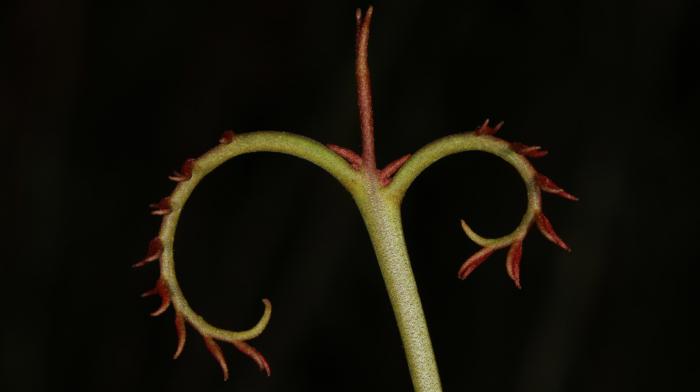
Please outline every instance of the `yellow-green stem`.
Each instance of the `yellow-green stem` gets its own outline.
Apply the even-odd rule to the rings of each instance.
[[[400,200],[382,189],[374,173],[366,172],[366,181],[364,181],[364,192],[354,195],[369,233],[397,322],[415,392],[442,392],[440,380],[427,325],[417,287],[412,270],[403,234],[400,210]]]

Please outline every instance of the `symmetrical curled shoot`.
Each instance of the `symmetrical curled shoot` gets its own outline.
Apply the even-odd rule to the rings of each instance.
[[[534,223],[546,238],[565,249],[570,249],[554,231],[541,206],[541,191],[555,194],[570,200],[578,200],[547,177],[537,172],[528,160],[548,154],[541,147],[506,141],[494,136],[503,126],[502,122],[492,127],[488,119],[474,131],[444,137],[429,144],[412,154],[403,155],[382,169],[376,168],[369,68],[367,64],[367,50],[372,10],[371,6],[364,15],[357,10],[356,73],[363,153],[359,154],[350,149],[331,144],[324,145],[302,136],[276,131],[260,131],[238,134],[228,130],[220,137],[218,145],[197,158],[188,159],[169,178],[177,183],[172,193],[151,206],[153,215],[162,217],[160,232],[149,244],[146,256],[133,266],[138,267],[160,260],[160,276],[154,288],[146,292],[144,296],[157,295],[161,296],[161,305],[152,315],[161,315],[172,305],[175,312],[175,324],[178,340],[174,358],[183,352],[188,324],[201,335],[206,346],[223,371],[224,379],[228,379],[228,367],[218,342],[227,342],[252,359],[268,376],[271,370],[264,357],[247,342],[260,334],[270,321],[271,301],[263,299],[265,309],[258,323],[248,330],[232,331],[212,326],[190,308],[176,278],[173,247],[175,233],[180,214],[187,200],[202,178],[220,165],[237,156],[257,152],[274,152],[294,156],[311,162],[336,178],[352,196],[365,221],[398,323],[414,387],[417,392],[441,392],[440,381],[427,328],[403,236],[400,212],[401,202],[412,181],[430,165],[447,156],[466,151],[482,151],[498,156],[516,169],[526,186],[528,203],[526,211],[519,225],[509,234],[496,238],[486,238],[479,235],[462,219],[462,227],[467,236],[483,248],[463,262],[457,277],[464,279],[498,249],[508,248],[505,268],[516,286],[520,288],[520,263],[524,238]]]

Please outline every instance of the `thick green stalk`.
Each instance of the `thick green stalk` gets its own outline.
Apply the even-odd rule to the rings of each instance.
[[[442,392],[439,375],[425,318],[403,235],[400,210],[400,199],[393,197],[382,188],[374,175],[367,173],[367,181],[364,181],[364,192],[354,195],[368,230],[395,315],[402,340],[415,392]]]

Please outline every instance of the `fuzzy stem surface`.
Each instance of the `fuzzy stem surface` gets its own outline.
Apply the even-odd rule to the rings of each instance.
[[[376,178],[367,174],[363,192],[354,195],[368,230],[399,329],[413,385],[416,392],[438,392],[442,391],[438,370],[423,309],[411,266],[403,234],[399,200],[381,189],[381,185]]]

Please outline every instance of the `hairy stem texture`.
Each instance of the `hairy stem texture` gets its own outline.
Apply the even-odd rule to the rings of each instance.
[[[379,189],[379,183],[370,178],[365,184],[364,193],[355,196],[370,236],[398,325],[415,391],[420,392],[434,392],[441,391],[440,379],[421,302],[409,259],[403,234],[400,211],[397,199]]]

